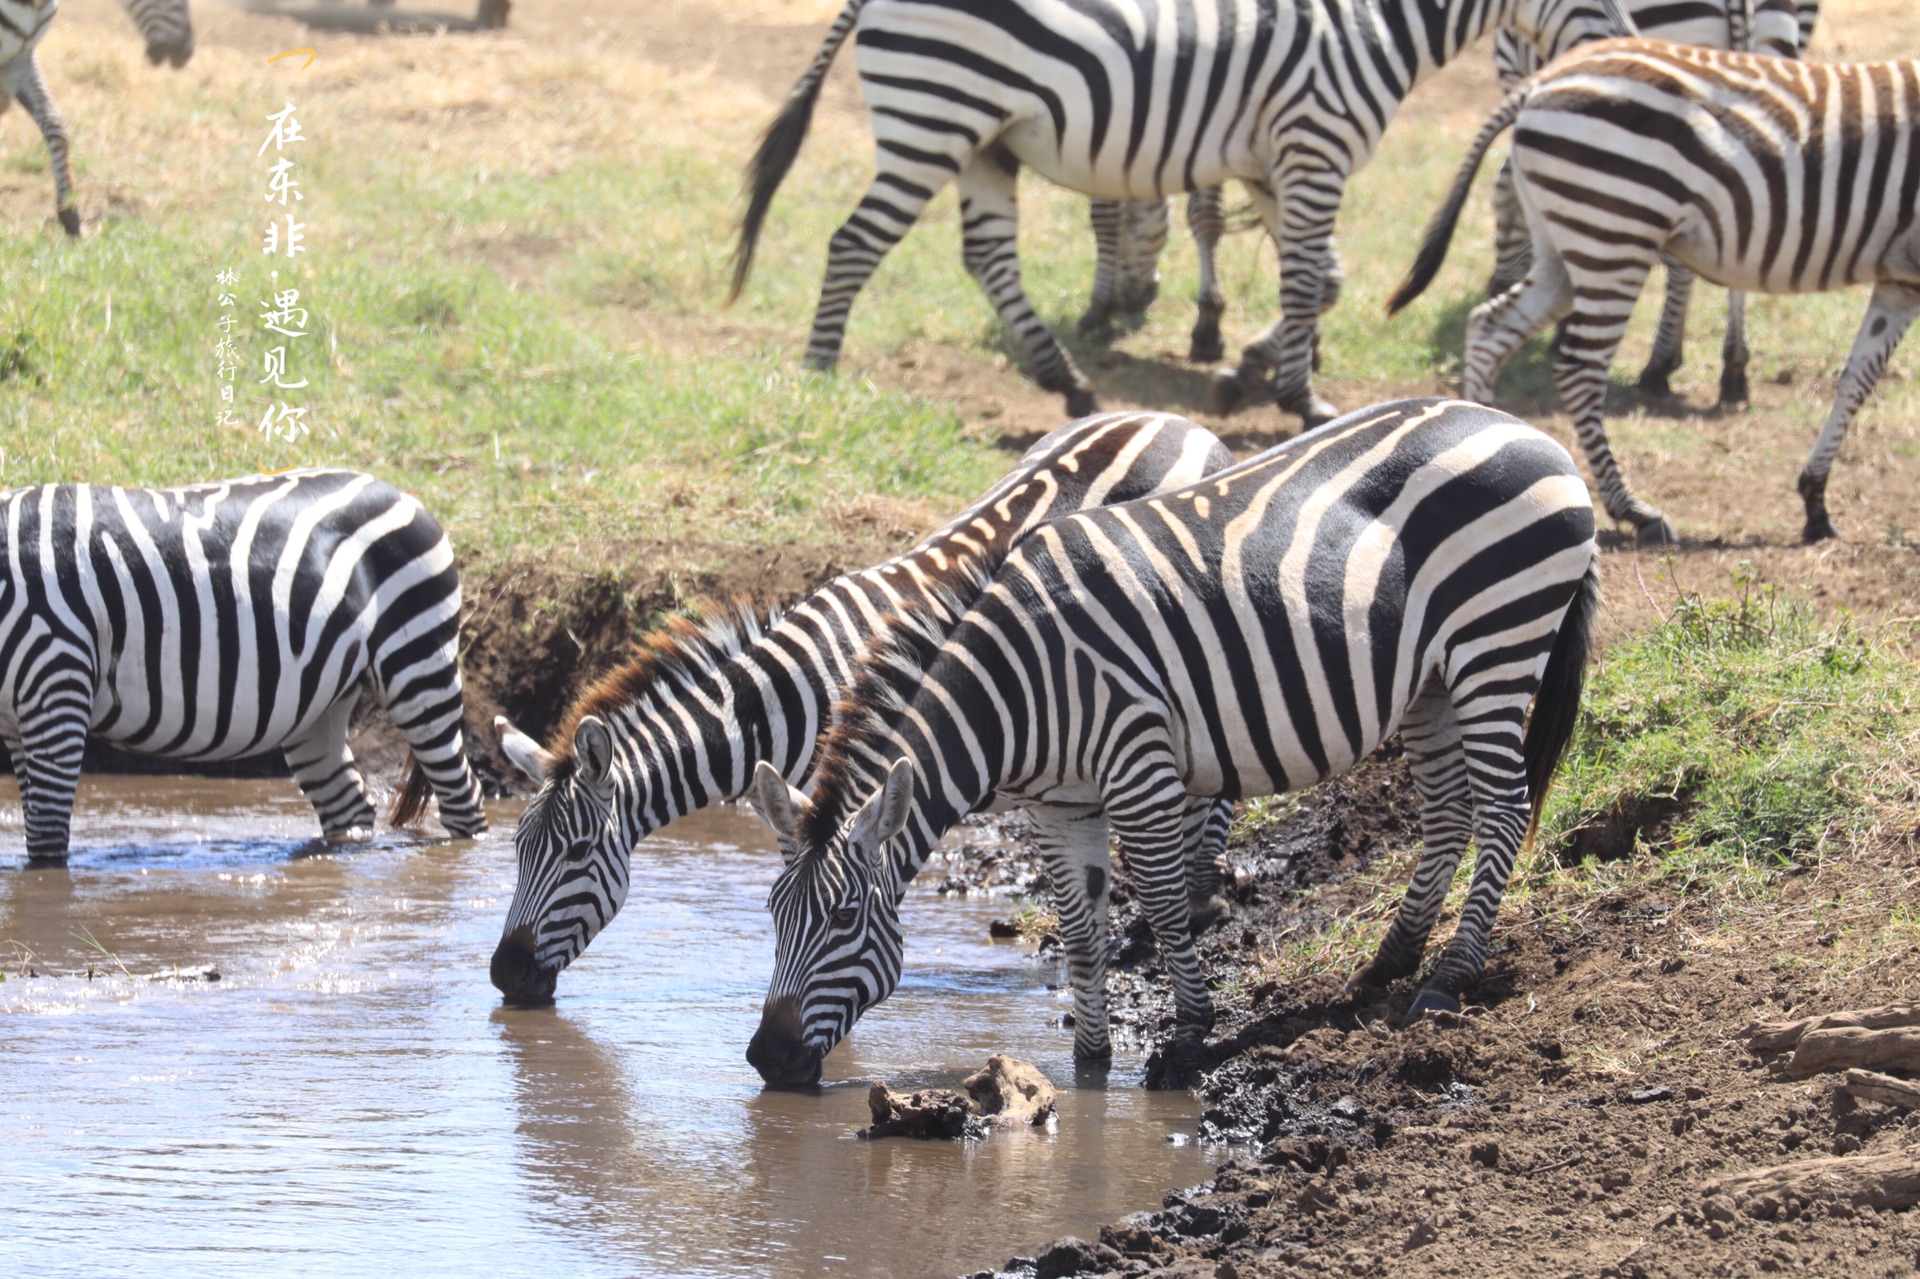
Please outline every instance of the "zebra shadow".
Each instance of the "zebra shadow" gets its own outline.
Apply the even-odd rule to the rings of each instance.
[[[447,32],[460,33],[500,29],[507,25],[508,0],[481,0],[473,17],[399,8],[390,2],[346,5],[337,0],[317,6],[295,7],[264,0],[252,0],[245,6],[248,13],[290,17],[312,30],[373,34],[409,35]]]

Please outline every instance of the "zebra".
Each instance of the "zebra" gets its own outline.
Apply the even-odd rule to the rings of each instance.
[[[857,30],[859,71],[877,144],[877,175],[860,205],[833,237],[805,361],[823,372],[837,365],[851,303],[880,261],[948,181],[960,190],[964,264],[1024,347],[1041,387],[1064,395],[1070,416],[1094,410],[1093,388],[1035,314],[1021,289],[1015,239],[1015,179],[1021,163],[1072,189],[1113,199],[1161,195],[1241,178],[1280,248],[1282,319],[1243,351],[1240,366],[1215,372],[1215,392],[1223,411],[1241,406],[1272,373],[1274,399],[1311,426],[1336,414],[1311,388],[1311,353],[1320,315],[1338,289],[1329,273],[1330,238],[1347,176],[1369,158],[1397,104],[1414,85],[1491,27],[1512,25],[1547,54],[1629,29],[1614,0],[1303,0],[1288,6],[1232,6],[1217,0],[1183,0],[1156,8],[1130,0],[849,0],[763,138],[749,166],[747,206],[740,225],[729,302],[743,290],[771,200],[800,148],[826,71],[841,46]]]
[[[1553,374],[1610,517],[1633,525],[1642,541],[1674,540],[1674,531],[1660,511],[1631,494],[1608,445],[1603,417],[1608,368],[1648,273],[1663,252],[1722,286],[1773,293],[1813,292],[1872,282],[1870,306],[1850,350],[1833,405],[1799,477],[1808,543],[1837,536],[1824,499],[1830,467],[1852,419],[1920,308],[1920,229],[1913,221],[1920,184],[1920,61],[1816,64],[1647,41],[1601,43],[1557,62],[1508,96],[1482,127],[1388,312],[1397,311],[1425,289],[1443,261],[1459,211],[1487,147],[1510,125],[1517,183],[1534,241],[1534,264],[1523,283],[1474,309],[1467,328],[1465,395],[1490,399],[1498,369],[1531,334],[1565,316]]]
[[[1180,1036],[1204,1033],[1214,1016],[1187,925],[1180,873],[1187,796],[1247,797],[1292,790],[1343,773],[1398,731],[1422,802],[1423,858],[1378,955],[1349,984],[1360,995],[1414,971],[1469,837],[1478,857],[1460,924],[1410,1011],[1451,1008],[1485,962],[1493,919],[1517,850],[1529,836],[1577,712],[1599,592],[1591,504],[1572,459],[1560,446],[1512,415],[1460,402],[1423,398],[1362,409],[1206,479],[1150,498],[1056,518],[1018,544],[955,626],[941,632],[902,621],[862,664],[826,738],[811,799],[769,767],[757,770],[751,800],[792,854],[770,893],[777,966],[746,1058],[770,1084],[814,1082],[825,1055],[901,978],[900,898],[943,832],[990,793],[1025,802],[1053,833],[1047,856],[1074,993],[1074,1054],[1085,1061],[1110,1055],[1104,1003],[1109,830],[1116,836],[1171,978]]]
[[[1642,37],[1795,58],[1804,50],[1818,19],[1819,0],[1695,0],[1678,6],[1667,0],[1627,0],[1629,14]],[[1671,376],[1682,364],[1684,333],[1694,273],[1671,257],[1664,257],[1666,294],[1651,355],[1636,383],[1644,394],[1663,398],[1671,395]],[[1511,160],[1502,163],[1492,192],[1496,216],[1496,264],[1488,285],[1488,296],[1497,296],[1525,278],[1531,257],[1531,238],[1515,192]],[[1723,342],[1719,402],[1725,405],[1743,404],[1750,398],[1746,369],[1750,356],[1745,333],[1745,293],[1733,289],[1728,296],[1728,316]],[[1510,92],[1541,67],[1537,54],[1504,29],[1495,37],[1495,64],[1500,86]]]
[[[34,119],[47,146],[56,189],[56,216],[67,236],[78,237],[82,231],[79,212],[74,199],[66,124],[46,85],[37,57],[37,48],[58,11],[58,0],[0,0],[0,89],[4,89],[0,112],[8,101],[18,101]],[[177,68],[189,61],[194,47],[191,19],[186,0],[122,0],[147,42],[148,60],[156,66],[165,60]]]
[[[217,762],[279,750],[331,839],[373,829],[374,813],[346,740],[363,676],[412,748],[409,775],[393,809],[397,825],[412,822],[432,788],[447,830],[466,837],[485,831],[478,786],[462,740],[462,685],[457,661],[460,588],[449,540],[417,500],[370,476],[343,470],[302,470],[159,490],[76,484],[48,485],[0,493],[0,737],[11,755],[23,802],[29,861],[66,858],[74,797],[88,734],[130,751],[184,761]]]
[[[516,829],[517,885],[489,971],[508,1004],[550,1003],[559,975],[615,916],[626,897],[632,846],[676,817],[744,794],[759,762],[798,782],[811,774],[815,743],[850,675],[852,661],[869,645],[884,618],[901,611],[950,618],[960,611],[953,592],[999,561],[1022,534],[1053,515],[1182,484],[1232,464],[1232,456],[1210,432],[1184,418],[1162,413],[1112,413],[1072,422],[1043,437],[984,496],[917,545],[877,566],[838,577],[780,616],[764,620],[751,607],[705,608],[639,640],[632,659],[583,692],[559,727],[551,752],[503,722],[503,749],[541,787]],[[1193,907],[1202,918],[1219,913],[1219,862],[1232,806],[1202,802],[1195,806]]]

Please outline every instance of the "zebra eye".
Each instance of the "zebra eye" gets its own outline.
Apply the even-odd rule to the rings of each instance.
[[[836,925],[844,927],[851,924],[857,916],[857,908],[853,906],[845,906],[836,910],[833,915],[833,919]]]
[[[576,862],[586,860],[592,849],[594,842],[590,839],[580,839],[569,842],[566,852],[567,860]]]

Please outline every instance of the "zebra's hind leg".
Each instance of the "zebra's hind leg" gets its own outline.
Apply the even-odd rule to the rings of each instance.
[[[1077,330],[1082,336],[1099,339],[1109,333],[1118,307],[1123,203],[1117,200],[1095,198],[1089,200],[1089,212],[1096,250],[1094,281],[1088,307],[1078,321]]]
[[[1159,263],[1169,237],[1170,224],[1169,201],[1161,198],[1128,201],[1123,208],[1117,300],[1120,311],[1132,316],[1143,316],[1156,300],[1159,288]]]
[[[1060,926],[1074,998],[1074,1056],[1080,1061],[1104,1061],[1111,1057],[1105,985],[1109,956],[1108,896],[1111,874],[1107,821],[1097,808],[1037,806],[1029,811],[1036,827],[1035,840],[1041,852]]]
[[[1187,217],[1198,260],[1199,283],[1196,301],[1197,313],[1190,339],[1189,361],[1211,362],[1223,358],[1224,348],[1220,327],[1225,307],[1225,296],[1219,281],[1217,255],[1219,243],[1225,232],[1224,199],[1222,186],[1195,189],[1187,198]]]
[[[1196,937],[1213,927],[1228,913],[1229,905],[1222,892],[1225,847],[1230,833],[1234,806],[1231,800],[1194,797],[1189,800],[1186,816],[1187,882],[1191,930]]]
[[[1727,318],[1722,350],[1722,367],[1719,402],[1722,406],[1733,407],[1747,404],[1751,398],[1747,373],[1750,353],[1746,339],[1746,294],[1739,290],[1729,290],[1727,297]]]
[[[91,702],[91,677],[83,682],[58,681],[38,692],[35,710],[21,715],[17,732],[6,741],[13,759],[22,799],[26,851],[29,862],[64,861],[69,851],[72,812],[84,754]]]
[[[1068,416],[1076,418],[1099,411],[1091,385],[1033,310],[1022,288],[1017,252],[1017,159],[999,146],[973,156],[957,179],[961,207],[963,260],[966,268],[1025,350],[1033,366],[1035,379],[1043,388],[1064,395]]]
[[[1216,411],[1230,413],[1252,401],[1256,387],[1268,386],[1282,411],[1298,415],[1308,430],[1336,417],[1339,411],[1313,391],[1311,381],[1321,316],[1327,304],[1326,291],[1331,284],[1337,297],[1339,266],[1332,249],[1333,211],[1337,211],[1344,188],[1344,175],[1322,167],[1281,177],[1275,184],[1249,182],[1245,184],[1279,250],[1281,318],[1244,349],[1238,368],[1219,368],[1213,377]],[[1288,193],[1284,209],[1276,191]]]
[[[1401,730],[1413,781],[1421,802],[1422,853],[1411,883],[1374,958],[1347,983],[1348,996],[1361,999],[1416,971],[1472,831],[1474,808],[1460,726],[1445,685],[1435,678],[1410,705]]]
[[[1472,309],[1466,329],[1462,394],[1464,398],[1485,404],[1492,403],[1499,372],[1528,338],[1567,315],[1573,303],[1573,285],[1557,255],[1544,251],[1536,257],[1525,279],[1518,285]]]
[[[1646,395],[1663,398],[1672,396],[1670,378],[1683,364],[1685,329],[1695,277],[1691,270],[1669,255],[1663,255],[1666,278],[1664,302],[1651,354],[1637,381],[1637,390]]]
[[[1503,161],[1493,187],[1493,203],[1495,214],[1495,266],[1487,286],[1488,297],[1497,297],[1523,281],[1529,273],[1532,257],[1531,236],[1517,192],[1511,159]]]
[[[1163,746],[1141,746],[1137,737],[1132,744],[1139,752],[1124,760],[1125,775],[1104,777],[1101,786],[1110,823],[1118,839],[1129,875],[1173,986],[1178,1036],[1203,1036],[1214,1024],[1214,1009],[1194,945],[1187,891],[1187,816],[1189,803],[1170,750]]]
[[[81,230],[80,218],[74,199],[69,157],[69,142],[65,122],[46,87],[35,51],[30,50],[24,58],[18,58],[1,71],[9,94],[29,112],[40,130],[48,150],[56,189],[56,213],[63,230],[71,237],[79,237]]]
[[[1830,411],[1797,482],[1807,512],[1802,538],[1809,543],[1837,536],[1824,499],[1830,468],[1856,412],[1877,383],[1892,353],[1920,311],[1920,287],[1885,281],[1874,288],[1868,309],[1848,355]]]
[[[907,162],[889,151],[880,152],[886,167],[879,172],[853,213],[830,238],[826,271],[804,359],[808,368],[828,373],[837,366],[852,304],[885,255],[907,234],[934,195],[950,180],[951,170],[944,166],[959,162],[939,153],[921,161]]]
[[[437,657],[410,667],[401,664],[418,656],[407,646],[377,657],[374,668],[376,690],[394,722],[409,744],[415,766],[437,796],[441,823],[454,836],[475,837],[487,830],[481,806],[481,789],[464,748],[463,685],[456,658],[457,640],[450,634],[437,651]],[[444,624],[451,633],[460,604],[457,595],[451,601],[452,613]],[[409,815],[404,797],[395,817],[403,822]]]
[[[353,689],[330,707],[304,735],[284,742],[282,750],[290,771],[315,809],[325,836],[332,840],[372,835],[376,816],[347,743],[347,730],[359,693]]]

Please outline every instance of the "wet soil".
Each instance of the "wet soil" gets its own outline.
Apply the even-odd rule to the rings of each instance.
[[[1402,764],[1383,758],[1306,797],[1291,818],[1231,848],[1237,896],[1233,916],[1200,940],[1222,1015],[1205,1051],[1179,1060],[1159,1050],[1147,1062],[1150,1083],[1197,1086],[1206,1108],[1199,1133],[1224,1159],[1215,1177],[1083,1240],[1036,1241],[1000,1275],[1303,1276],[1307,1275],[1690,1276],[1774,1273],[1908,1275],[1920,1264],[1920,1211],[1883,1211],[1816,1196],[1750,1207],[1715,1192],[1716,1179],[1801,1160],[1920,1154],[1920,1119],[1836,1095],[1837,1075],[1791,1081],[1745,1047],[1748,1023],[1903,1000],[1920,993],[1920,935],[1900,923],[1920,873],[1920,849],[1905,841],[1793,874],[1761,901],[1655,881],[1569,900],[1510,900],[1496,931],[1496,950],[1464,1013],[1396,1029],[1416,986],[1402,981],[1381,1002],[1355,1007],[1340,987],[1365,952],[1329,944],[1318,960],[1282,959],[1344,917],[1390,912],[1411,872],[1418,831]],[[1166,984],[1141,922],[1121,912],[1120,970],[1111,978],[1117,1035],[1165,1045],[1173,1022]]]

